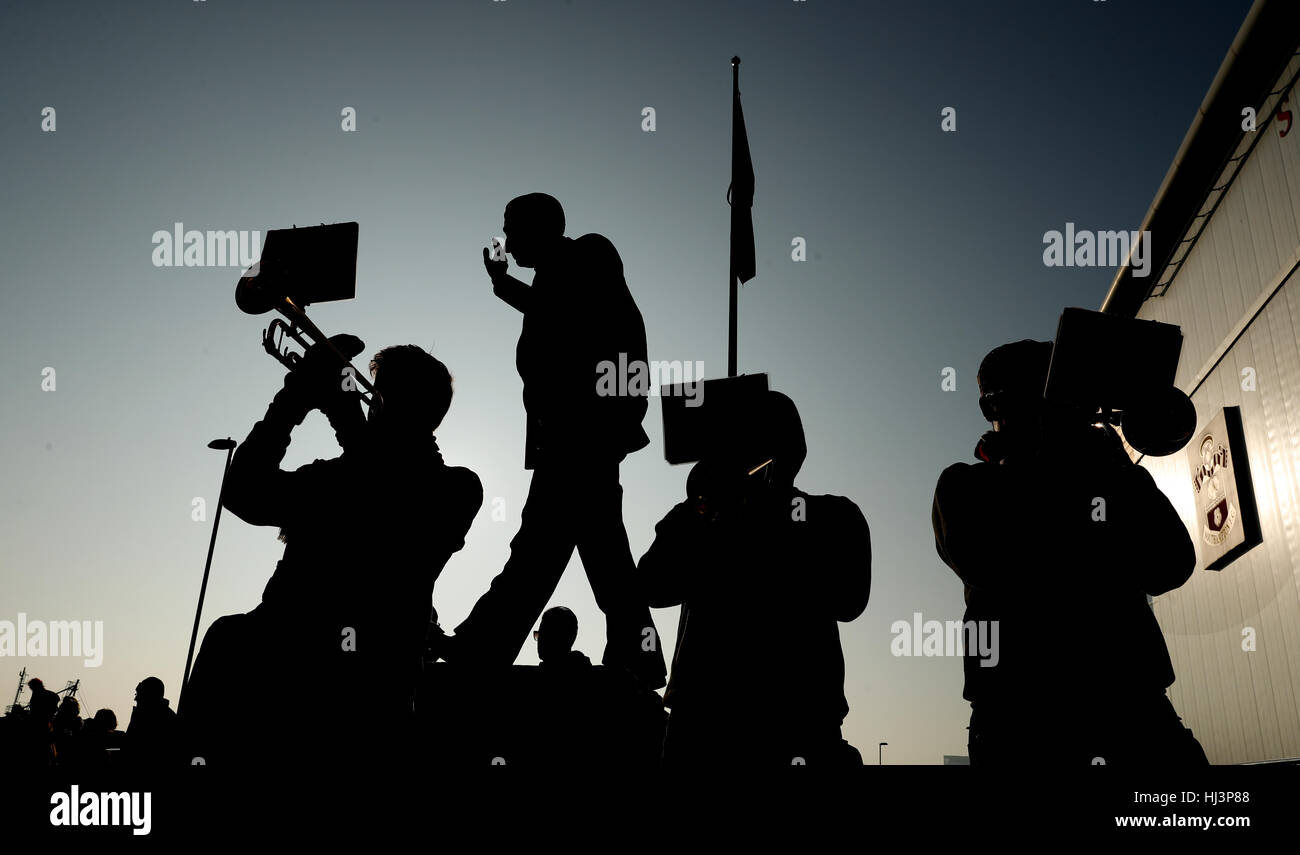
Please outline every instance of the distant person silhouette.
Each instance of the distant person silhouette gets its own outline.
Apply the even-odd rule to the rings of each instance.
[[[79,732],[81,726],[80,711],[80,705],[75,697],[69,696],[62,699],[54,719],[55,728],[71,733]]]
[[[59,698],[58,694],[45,688],[41,678],[31,678],[28,683],[31,694],[28,705],[27,715],[23,721],[20,729],[24,733],[22,755],[26,766],[46,766],[55,763],[55,736],[53,728],[53,722],[59,707]]]
[[[469,469],[445,465],[434,435],[452,402],[452,378],[445,365],[420,347],[404,345],[381,349],[369,365],[381,403],[363,418],[358,397],[343,388],[340,363],[317,344],[311,347],[233,457],[225,487],[224,506],[251,525],[280,526],[286,549],[254,612],[219,619],[209,630],[196,663],[183,711],[188,723],[194,703],[195,729],[216,754],[272,755],[282,762],[377,762],[410,719],[429,628],[433,587],[450,556],[459,550],[483,500],[480,479]],[[287,679],[330,709],[353,709],[347,728],[333,728],[332,717],[303,717],[296,727],[274,730],[270,721],[241,722],[226,713],[248,690],[251,668],[273,681]],[[344,452],[337,458],[316,461],[289,472],[279,469],[293,430],[315,408],[328,416]],[[350,359],[364,345],[350,335],[330,339]],[[354,703],[362,686],[383,686],[366,705]]]
[[[844,662],[837,623],[855,620],[867,606],[871,581],[870,531],[861,510],[844,496],[806,494],[793,485],[807,453],[802,423],[794,403],[782,393],[767,392],[736,412],[726,447],[709,453],[689,474],[686,498],[657,525],[655,539],[638,566],[653,608],[682,607],[666,702],[671,711],[664,747],[664,764],[678,766],[848,765],[861,758],[842,739],[840,727],[849,707],[844,694]]]
[[[1094,417],[1047,403],[1042,397],[1053,348],[1051,343],[1026,340],[997,347],[982,361],[977,378],[983,413],[994,425],[977,446],[978,464],[953,464],[940,475],[933,501],[933,524],[939,555],[965,584],[967,634],[978,643],[966,645],[964,697],[972,703],[968,750],[972,766],[1022,766],[1108,764],[1158,766],[1205,765],[1205,755],[1164,694],[1175,678],[1164,639],[1147,600],[1186,583],[1196,564],[1195,550],[1180,517],[1145,469],[1131,462],[1113,428],[1093,426]],[[985,652],[977,649],[981,626],[987,643]]]
[[[28,706],[30,715],[35,719],[50,723],[58,711],[59,705],[59,698],[58,694],[45,688],[43,681],[39,678],[31,678],[28,682],[28,686],[31,693]]]
[[[66,696],[61,702],[52,723],[52,730],[55,740],[56,762],[63,766],[78,766],[81,762],[81,751],[80,736],[82,728],[82,721],[80,717],[80,704],[73,696]]]
[[[619,465],[626,455],[647,446],[648,438],[641,426],[648,404],[645,394],[601,394],[598,378],[603,362],[616,367],[648,362],[644,322],[624,279],[622,261],[610,241],[597,233],[567,239],[563,207],[551,196],[534,192],[511,200],[504,213],[505,250],[522,266],[537,270],[530,286],[507,274],[508,261],[493,259],[485,248],[482,257],[497,296],[524,314],[516,354],[527,418],[525,466],[534,473],[507,564],[450,639],[443,658],[506,667],[514,661],[563,574],[576,546],[599,607],[607,618],[603,664],[627,668],[650,688],[663,686],[666,669],[648,607],[634,589],[634,564],[623,523]]]
[[[547,610],[543,615],[539,629],[533,634],[537,644],[537,652],[541,667],[554,670],[585,666],[590,667],[590,659],[579,651],[573,649],[578,630],[577,618],[569,608],[558,606]]]
[[[104,708],[97,711],[93,718],[87,720],[82,727],[80,737],[80,756],[85,768],[97,769],[115,765],[118,759],[115,755],[120,752],[123,742],[123,735],[117,731],[117,717],[111,709]]]
[[[557,606],[544,612],[539,628],[534,632],[539,660],[539,707],[534,717],[533,755],[541,766],[633,767],[650,768],[659,765],[665,721],[662,700],[625,669],[593,665],[589,657],[574,648],[579,625],[575,614],[567,607]]]
[[[136,686],[135,703],[127,731],[126,747],[130,763],[133,768],[155,770],[174,765],[180,756],[180,734],[177,724],[177,715],[166,698],[164,684],[159,678],[151,676],[144,679]]]
[[[42,767],[55,763],[55,716],[59,709],[59,694],[49,691],[40,677],[32,677],[27,683],[27,689],[31,689],[31,697],[27,702],[27,714],[14,727],[18,735],[20,762],[27,767]]]

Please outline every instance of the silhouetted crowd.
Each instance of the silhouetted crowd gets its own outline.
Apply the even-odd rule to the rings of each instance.
[[[14,704],[0,720],[0,762],[8,769],[30,769],[53,766],[79,771],[111,770],[156,770],[175,765],[181,758],[181,741],[177,715],[164,696],[164,684],[156,677],[148,677],[136,687],[135,704],[126,732],[119,731],[117,715],[110,709],[100,709],[90,718],[82,719],[79,701],[71,694],[60,699],[59,694],[46,688],[40,678],[31,678],[27,684],[31,694],[26,706]]]

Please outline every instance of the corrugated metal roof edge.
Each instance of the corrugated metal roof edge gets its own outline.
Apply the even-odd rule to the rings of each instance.
[[[1266,99],[1300,43],[1300,4],[1294,0],[1257,0],[1248,13],[1190,127],[1142,223],[1141,230],[1151,232],[1152,267],[1146,277],[1135,277],[1128,260],[1117,272],[1100,310],[1134,317],[1160,278],[1241,140],[1242,109],[1247,106],[1259,107]]]

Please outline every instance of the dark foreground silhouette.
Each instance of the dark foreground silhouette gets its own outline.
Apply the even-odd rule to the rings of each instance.
[[[0,767],[16,770],[29,770],[52,766],[88,772],[110,769],[154,774],[182,763],[183,743],[176,716],[164,694],[164,684],[156,677],[147,677],[138,685],[129,726],[125,733],[118,730],[117,715],[110,709],[100,709],[91,718],[80,718],[80,704],[74,696],[64,697],[60,703],[57,693],[47,690],[39,678],[32,678],[27,685],[32,693],[27,706],[13,705],[0,720]]]
[[[381,350],[370,365],[382,404],[363,419],[357,398],[340,387],[338,366],[314,344],[232,459],[224,496],[224,507],[251,524],[280,527],[287,547],[256,609],[216,620],[207,632],[182,703],[191,754],[214,764],[331,762],[369,763],[393,752],[392,734],[409,728],[429,623],[433,586],[450,556],[463,546],[466,533],[482,502],[482,486],[473,471],[445,465],[433,434],[452,402],[451,376],[444,365],[422,349],[408,345]],[[301,715],[286,727],[282,716],[232,715],[229,699],[248,695],[256,674],[277,674],[299,686],[327,710],[349,710],[345,728],[327,716]],[[328,416],[344,452],[338,458],[316,461],[291,472],[279,469],[293,430],[314,407]],[[361,351],[360,340],[342,335],[331,340],[350,358]]]
[[[428,660],[418,687],[415,716],[398,714],[387,718],[356,712],[355,705],[325,716],[328,727],[316,727],[302,709],[250,708],[235,699],[257,697],[247,691],[222,697],[224,718],[210,725],[211,717],[189,719],[183,732],[162,693],[162,682],[152,676],[141,682],[127,734],[116,732],[116,716],[106,708],[84,722],[78,718],[76,700],[67,697],[56,709],[38,689],[29,708],[18,706],[0,721],[0,759],[6,769],[27,770],[51,766],[77,771],[161,772],[191,764],[200,756],[204,765],[244,771],[275,769],[441,768],[504,765],[532,768],[655,768],[660,762],[666,717],[661,698],[625,670],[594,664],[572,646],[577,633],[577,621],[567,608],[549,610],[536,634],[541,665],[481,670]],[[394,686],[366,683],[366,700],[385,697]],[[359,744],[375,753],[359,756]],[[213,726],[215,733],[200,732],[199,727]]]
[[[437,662],[429,669],[420,703],[422,725],[419,737],[421,753],[433,763],[462,766],[499,764],[548,768],[583,767],[654,768],[660,761],[666,716],[661,698],[625,669],[592,664],[588,656],[571,648],[577,635],[577,621],[570,609],[558,607],[547,610],[535,635],[541,665],[482,670]]]
[[[1178,588],[1189,578],[1197,562],[1193,545],[1176,511],[1145,469],[1131,462],[1113,429],[1096,427],[1080,414],[1046,402],[1042,394],[1053,349],[1049,342],[1023,341],[996,348],[982,362],[978,375],[982,409],[995,428],[980,441],[977,464],[954,463],[941,474],[934,496],[933,523],[938,553],[964,583],[967,625],[997,626],[995,653],[986,656],[966,645],[964,697],[972,704],[968,752],[973,766],[1041,765],[1048,753],[1059,766],[1094,764],[1160,766],[1205,765],[1206,757],[1189,730],[1183,727],[1165,692],[1175,678],[1165,642],[1146,598]]]
[[[657,525],[655,541],[639,563],[639,575],[653,607],[682,606],[677,641],[665,703],[671,710],[664,752],[664,763],[683,766],[814,765],[861,765],[861,756],[841,738],[840,726],[849,709],[844,694],[844,663],[837,623],[855,620],[867,606],[871,581],[870,535],[866,520],[853,502],[841,496],[810,495],[793,486],[807,453],[802,423],[793,402],[781,393],[769,392],[736,415],[725,446],[695,465],[688,480],[688,496]]]

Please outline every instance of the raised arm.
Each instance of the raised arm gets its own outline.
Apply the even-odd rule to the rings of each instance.
[[[256,423],[233,457],[226,479],[222,502],[223,506],[250,524],[283,526],[294,509],[321,487],[322,474],[332,465],[332,461],[317,461],[290,472],[280,469],[292,432],[312,409],[319,408],[327,415],[341,445],[345,447],[356,441],[365,425],[356,396],[344,390],[338,358],[317,343],[309,348],[295,370],[286,376],[283,388],[274,396],[262,420]],[[365,345],[354,336],[339,335],[329,339],[345,358],[354,357]]]
[[[484,247],[482,251],[484,264],[493,285],[493,291],[498,297],[521,313],[526,312],[531,302],[531,286],[508,274],[508,262],[503,259],[498,261],[492,258],[488,249]]]
[[[226,509],[252,525],[284,526],[294,505],[312,477],[312,468],[318,464],[310,464],[294,472],[283,471],[280,467],[290,441],[291,431],[302,422],[310,408],[294,388],[287,386],[276,394],[262,419],[256,423],[233,457],[225,483],[222,502]]]

